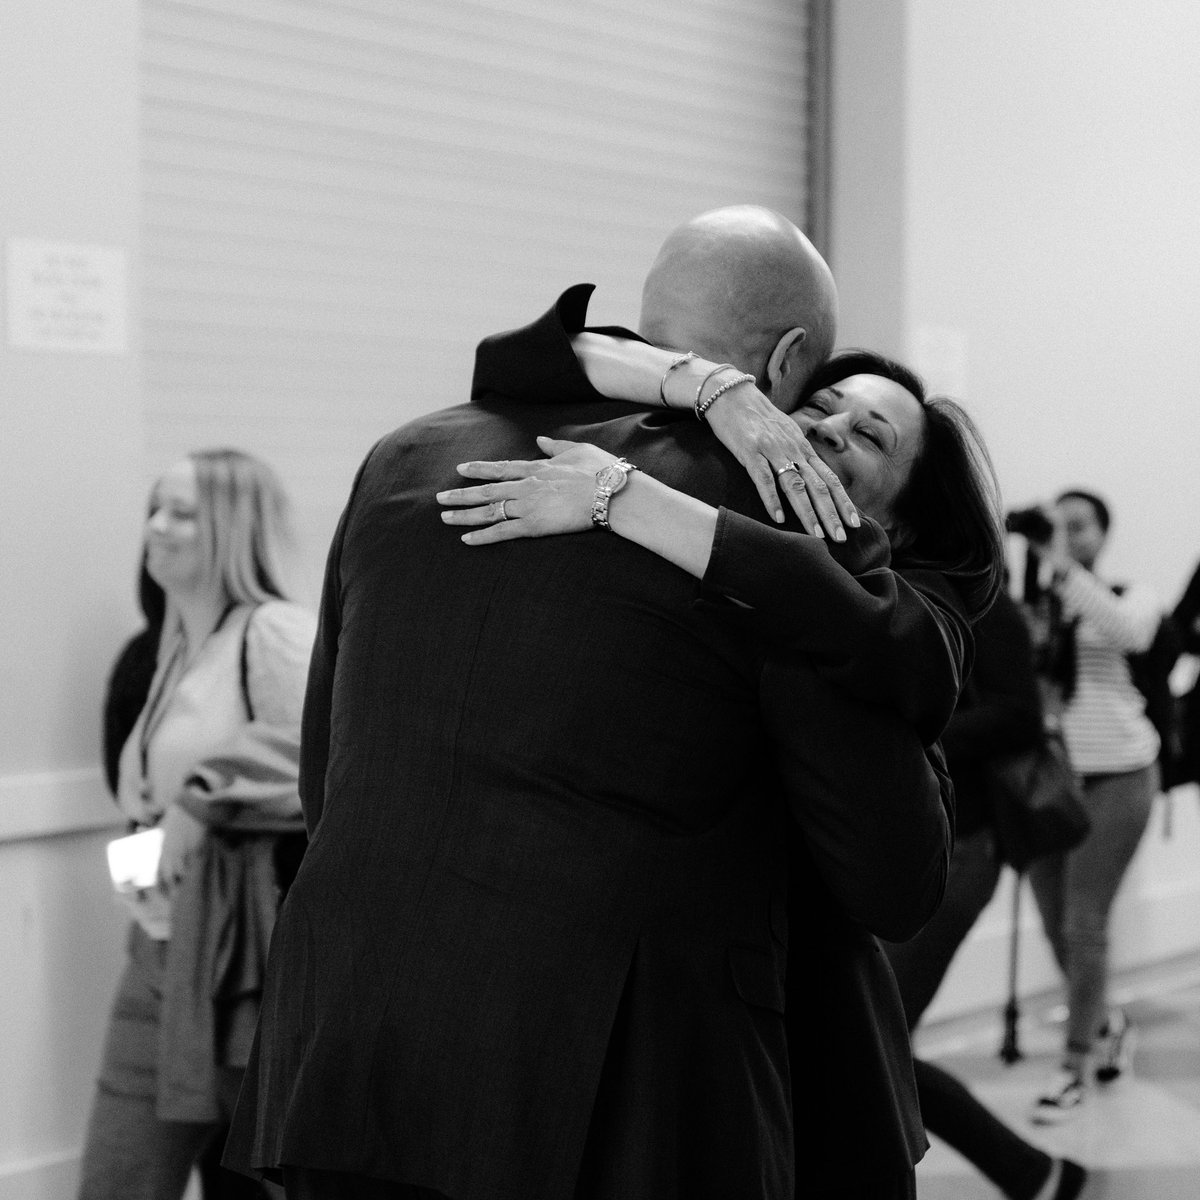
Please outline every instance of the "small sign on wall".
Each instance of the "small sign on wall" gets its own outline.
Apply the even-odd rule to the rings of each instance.
[[[7,340],[11,348],[45,351],[121,354],[127,351],[127,260],[124,248],[23,239],[9,239],[6,254]]]

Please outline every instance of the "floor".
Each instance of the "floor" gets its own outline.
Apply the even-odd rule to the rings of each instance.
[[[1063,1010],[1049,1001],[1024,1004],[1017,1041],[1024,1058],[1006,1066],[997,1055],[1004,1027],[999,1013],[919,1031],[917,1051],[956,1074],[994,1111],[1030,1140],[1052,1153],[1071,1157],[1087,1166],[1091,1173],[1082,1200],[1200,1200],[1200,961],[1161,967],[1152,974],[1116,981],[1113,998],[1125,1006],[1138,1031],[1132,1075],[1094,1090],[1084,1108],[1072,1120],[1050,1130],[1031,1125],[1027,1115],[1031,1100],[1053,1072],[1062,1043]],[[1002,1194],[948,1146],[936,1142],[918,1169],[919,1200],[994,1200]]]

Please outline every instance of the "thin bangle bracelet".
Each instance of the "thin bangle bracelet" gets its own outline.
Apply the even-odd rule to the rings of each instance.
[[[659,391],[660,401],[663,407],[669,408],[665,393],[665,388],[668,377],[672,371],[697,357],[695,351],[689,351],[675,358],[666,369],[660,382]]]

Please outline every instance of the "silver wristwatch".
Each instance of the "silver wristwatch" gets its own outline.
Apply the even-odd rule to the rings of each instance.
[[[610,498],[624,487],[630,473],[638,468],[623,458],[619,459],[596,472],[596,487],[592,503],[591,518],[595,527],[606,530],[611,530],[608,515]]]

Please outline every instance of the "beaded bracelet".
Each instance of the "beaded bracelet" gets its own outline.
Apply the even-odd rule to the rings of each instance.
[[[665,388],[668,376],[677,368],[698,357],[694,351],[690,351],[675,358],[666,369],[660,382],[659,393],[660,401],[663,407],[669,407],[665,395]]]
[[[705,420],[705,413],[717,399],[726,392],[743,383],[756,383],[756,378],[753,374],[745,373],[739,373],[724,382],[714,389],[712,393],[702,402],[698,400],[695,406],[695,412],[698,419]]]
[[[703,389],[712,378],[720,372],[726,370],[737,370],[735,364],[729,363],[723,363],[715,366],[704,376],[696,390],[693,407],[699,420],[701,416],[700,408]]]

